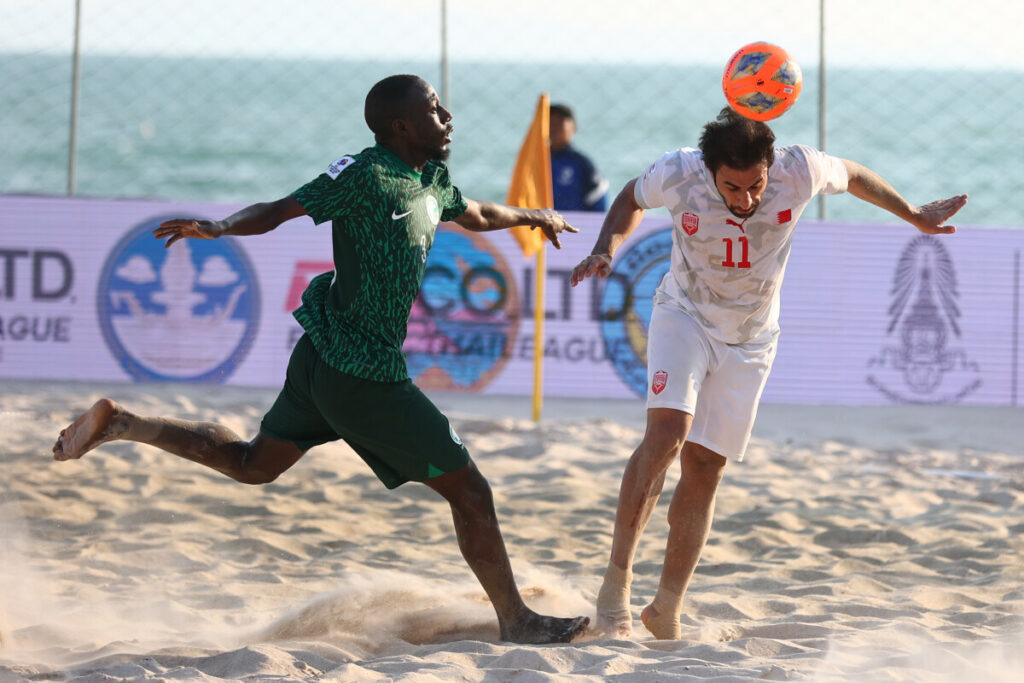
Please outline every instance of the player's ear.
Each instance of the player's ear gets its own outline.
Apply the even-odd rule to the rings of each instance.
[[[410,129],[406,121],[400,118],[397,118],[392,121],[391,127],[392,139],[398,140],[408,137]]]

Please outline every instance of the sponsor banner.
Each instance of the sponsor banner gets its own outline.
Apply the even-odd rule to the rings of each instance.
[[[1024,249],[1024,234],[1006,229],[961,228],[956,235],[931,237],[903,225],[833,225],[799,226],[782,295],[782,335],[777,359],[764,399],[794,402],[868,404],[907,403],[956,403],[1019,405],[1020,367],[1020,254]]]
[[[282,383],[290,350],[302,332],[291,315],[311,277],[332,268],[330,229],[299,218],[266,235],[205,241],[184,239],[167,249],[150,232],[160,221],[173,217],[221,218],[240,205],[22,197],[0,197],[0,377],[102,381],[163,381],[272,386]],[[946,403],[1019,405],[1021,381],[1021,256],[1024,234],[1006,229],[961,228],[955,236],[931,238],[905,226],[800,222],[783,288],[780,349],[765,394],[765,401],[845,404]],[[427,262],[421,295],[413,307],[405,349],[414,380],[426,389],[521,395],[532,393],[534,344],[534,267],[507,232],[476,234],[446,223],[439,228]],[[601,214],[568,214],[581,233],[564,237],[562,250],[549,249],[545,282],[544,393],[551,396],[642,397],[646,394],[646,337],[653,292],[669,264],[672,222],[665,212],[652,211],[620,250],[610,278],[569,286],[570,269],[589,252],[600,229]]]

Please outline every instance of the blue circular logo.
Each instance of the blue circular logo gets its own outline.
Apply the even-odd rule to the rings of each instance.
[[[648,233],[618,258],[614,270],[604,282],[604,287],[599,297],[600,325],[607,356],[623,382],[641,397],[647,396],[647,347],[648,327],[653,307],[653,295],[670,265],[672,245],[672,229],[670,227]]]
[[[406,341],[403,347],[410,375],[424,389],[478,391],[500,373],[511,354],[518,328],[520,307],[514,279],[501,255],[485,237],[470,232],[440,226],[435,234],[419,295],[412,308]]]
[[[247,355],[257,332],[260,308],[258,281],[248,258],[232,237],[209,240],[182,239],[168,248],[150,233],[164,218],[152,218],[130,229],[109,254],[98,281],[97,308],[101,331],[110,350],[135,381],[224,382]]]

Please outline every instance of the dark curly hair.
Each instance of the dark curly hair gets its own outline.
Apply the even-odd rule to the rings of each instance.
[[[706,166],[715,174],[722,165],[739,170],[748,169],[762,162],[770,167],[774,160],[774,150],[775,136],[770,127],[764,123],[747,119],[726,106],[719,113],[715,121],[707,123],[704,127],[699,143]]]

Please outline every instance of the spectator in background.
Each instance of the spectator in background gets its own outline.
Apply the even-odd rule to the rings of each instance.
[[[576,124],[572,110],[565,104],[551,104],[550,109],[550,129],[552,174],[554,201],[554,209],[562,211],[606,211],[606,195],[609,184],[588,157],[572,147],[571,142],[576,132]]]

